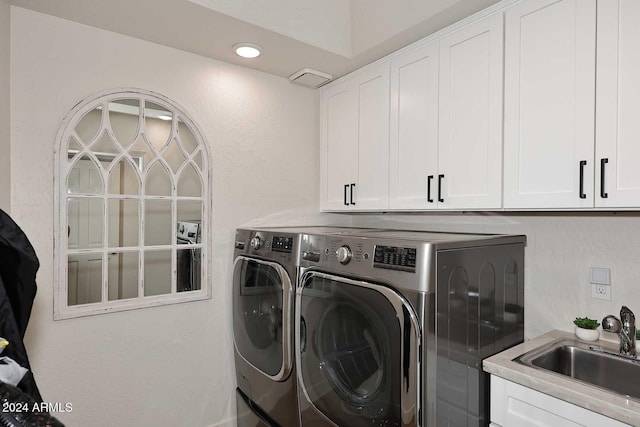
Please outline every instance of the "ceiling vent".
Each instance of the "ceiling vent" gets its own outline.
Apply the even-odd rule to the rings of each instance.
[[[293,83],[308,87],[317,88],[327,83],[333,79],[332,75],[308,68],[305,68],[289,76],[290,81]]]

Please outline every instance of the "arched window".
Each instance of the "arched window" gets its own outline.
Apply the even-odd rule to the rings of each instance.
[[[164,96],[139,89],[119,89],[98,94],[76,105],[61,124],[56,143],[56,229],[55,238],[57,274],[57,287],[54,299],[54,317],[58,319],[210,298],[207,269],[209,252],[209,175],[207,146],[196,125],[179,106]]]

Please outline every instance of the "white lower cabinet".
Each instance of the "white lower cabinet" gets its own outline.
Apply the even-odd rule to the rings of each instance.
[[[490,402],[491,426],[498,427],[575,427],[579,426],[590,427],[620,427],[629,425],[600,414],[523,386],[496,376],[491,375],[491,398]]]

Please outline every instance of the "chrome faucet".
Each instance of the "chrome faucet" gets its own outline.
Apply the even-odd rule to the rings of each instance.
[[[602,321],[602,330],[608,332],[617,333],[620,339],[620,353],[627,356],[636,356],[635,341],[636,343],[636,336],[635,317],[633,312],[627,306],[622,306],[619,319],[612,315],[605,316]]]

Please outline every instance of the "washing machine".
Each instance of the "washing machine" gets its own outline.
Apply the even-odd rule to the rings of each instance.
[[[316,260],[315,253],[301,252],[301,239],[305,232],[342,234],[349,232],[348,228],[328,227],[282,227],[270,228],[238,229],[236,233],[233,270],[233,321],[235,362],[237,383],[236,394],[238,427],[271,426],[295,427],[299,425],[297,384],[293,351],[294,309],[295,288],[301,259]]]
[[[301,260],[300,276],[296,296],[295,349],[301,426],[397,427],[434,426],[485,426],[489,424],[488,411],[489,381],[481,366],[482,359],[524,340],[524,236],[376,230],[363,231],[358,235],[306,235],[301,238],[301,252],[308,256]]]

